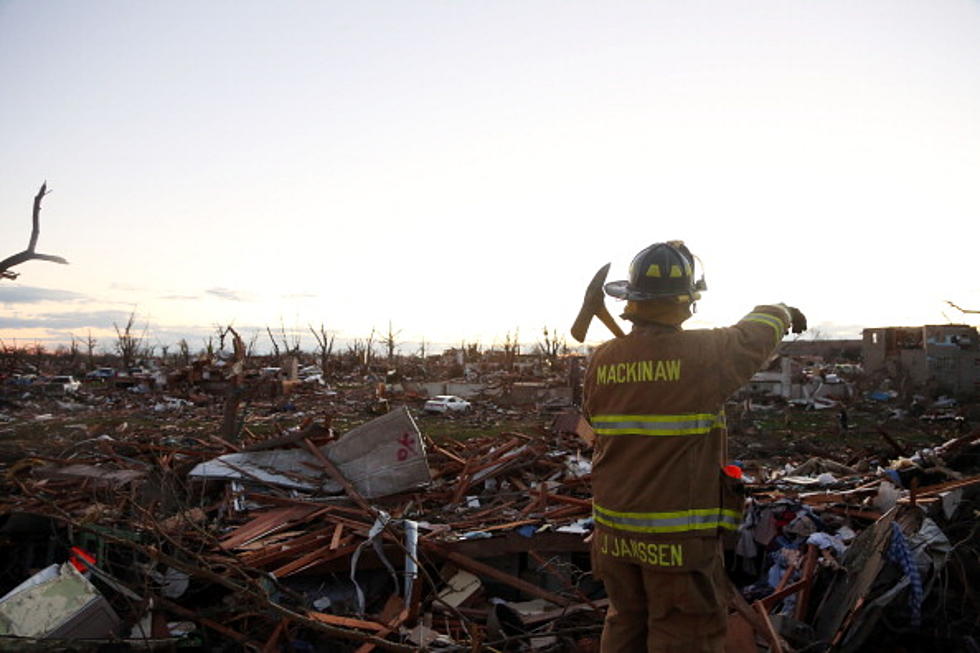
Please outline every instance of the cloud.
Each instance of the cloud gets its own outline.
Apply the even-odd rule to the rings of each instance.
[[[224,299],[231,301],[246,301],[247,295],[234,290],[220,287],[216,287],[205,290],[205,293]]]
[[[116,290],[127,292],[141,292],[145,291],[145,288],[138,286],[126,283],[120,282],[114,282],[109,285],[109,289]]]
[[[319,297],[319,294],[315,293],[294,293],[282,295],[282,299],[314,299]]]
[[[28,304],[46,301],[78,301],[86,299],[85,295],[71,291],[25,286],[2,286],[0,290],[0,303],[7,304]]]
[[[0,329],[30,329],[34,328],[53,329],[104,328],[109,328],[115,323],[124,325],[128,321],[130,313],[124,311],[110,310],[100,311],[60,313],[44,313],[26,317],[0,316]]]
[[[184,301],[191,300],[196,300],[200,299],[200,296],[194,295],[179,295],[175,294],[171,295],[160,296],[159,299],[166,300]]]

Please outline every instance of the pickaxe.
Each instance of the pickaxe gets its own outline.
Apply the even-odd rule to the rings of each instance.
[[[603,289],[604,283],[610,267],[609,262],[599,269],[587,288],[581,309],[571,328],[571,333],[574,339],[579,342],[584,342],[585,337],[593,316],[598,317],[610,330],[617,337],[625,336],[624,332],[605,307]]]

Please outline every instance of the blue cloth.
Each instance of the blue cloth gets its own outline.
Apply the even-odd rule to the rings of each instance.
[[[917,628],[921,622],[921,612],[924,591],[920,574],[910,551],[905,537],[900,527],[893,520],[892,525],[892,536],[886,556],[889,561],[898,565],[901,569],[904,575],[908,577],[910,585],[909,604],[912,625]]]

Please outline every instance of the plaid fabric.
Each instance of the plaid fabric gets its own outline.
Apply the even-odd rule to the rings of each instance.
[[[889,561],[899,566],[908,578],[910,583],[909,604],[912,625],[918,627],[921,622],[921,610],[924,592],[921,578],[917,567],[912,557],[905,537],[897,523],[892,522],[892,535],[886,556]]]

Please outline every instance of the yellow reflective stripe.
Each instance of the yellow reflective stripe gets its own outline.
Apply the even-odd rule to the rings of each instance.
[[[775,335],[775,341],[777,345],[781,341],[786,330],[786,326],[780,318],[764,313],[750,313],[741,320],[743,322],[754,322],[768,325],[773,328]]]
[[[646,275],[648,277],[655,277],[659,278],[661,275],[660,266],[657,264],[650,264],[647,270]]]
[[[724,427],[724,417],[722,413],[690,413],[692,414],[660,415],[596,415],[591,420],[592,427],[599,435],[631,435],[674,436],[707,434],[714,428]]]
[[[738,511],[720,508],[696,509],[666,512],[656,512],[646,513],[613,511],[594,504],[593,516],[596,522],[618,530],[641,533],[674,533],[688,531],[696,531],[720,528],[733,530],[738,528],[742,517]]]

